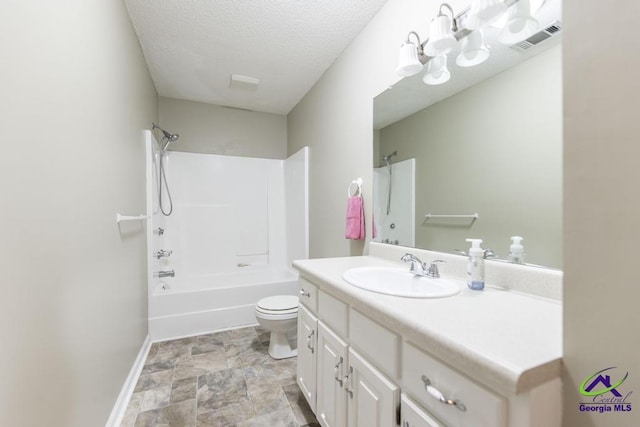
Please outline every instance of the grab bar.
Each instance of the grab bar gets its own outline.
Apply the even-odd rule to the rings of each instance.
[[[118,213],[116,215],[116,221],[118,224],[123,221],[144,220],[149,219],[151,215],[142,215],[134,216],[122,215]]]

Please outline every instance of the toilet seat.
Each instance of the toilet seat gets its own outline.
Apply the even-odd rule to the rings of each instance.
[[[267,313],[262,311],[256,310],[255,312],[256,318],[267,320],[276,321],[284,321],[298,318],[298,312],[296,311],[286,314],[279,314]]]
[[[293,314],[297,314],[298,308],[298,297],[289,295],[279,295],[261,299],[256,305],[256,312],[272,316],[284,316],[288,317]]]

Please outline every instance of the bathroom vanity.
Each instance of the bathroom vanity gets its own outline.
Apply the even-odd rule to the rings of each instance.
[[[516,282],[529,276],[528,267],[491,265],[487,267],[487,287],[483,292],[466,289],[463,279],[464,258],[413,249],[409,251],[430,263],[436,254],[448,262],[441,269],[442,275],[460,283],[462,290],[459,294],[445,298],[422,299],[391,296],[365,290],[351,285],[342,279],[343,272],[356,267],[409,267],[397,261],[407,248],[386,248],[390,245],[371,244],[371,256],[320,259],[296,261],[293,266],[300,271],[300,303],[298,325],[298,383],[322,426],[466,426],[506,427],[560,426],[561,420],[561,303],[556,299],[491,285],[509,280]],[[552,278],[545,278],[545,270],[531,272],[532,277],[542,277],[539,289],[547,289],[541,293],[559,294],[550,283],[560,286],[561,272],[551,272]]]

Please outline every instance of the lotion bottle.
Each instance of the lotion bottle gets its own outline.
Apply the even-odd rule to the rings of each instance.
[[[509,262],[514,263],[520,264],[524,264],[524,249],[522,243],[523,237],[519,236],[512,236],[511,238],[512,242],[509,253]]]
[[[471,242],[472,246],[469,250],[469,256],[467,264],[467,284],[470,289],[475,290],[484,290],[485,281],[484,277],[485,267],[484,251],[480,246],[482,239],[466,239],[467,242]]]

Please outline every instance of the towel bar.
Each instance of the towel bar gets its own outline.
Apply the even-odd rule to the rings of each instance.
[[[116,223],[118,223],[118,225],[121,221],[125,221],[144,220],[148,219],[151,217],[148,215],[142,215],[134,216],[122,215],[118,213],[116,215]]]
[[[436,218],[465,218],[474,219],[474,220],[479,218],[479,214],[478,213],[470,214],[462,214],[458,215],[452,214],[433,214],[429,213],[425,215],[425,219]]]
[[[429,213],[425,215],[424,223],[425,223],[431,219],[451,219],[455,220],[460,219],[470,219],[469,226],[473,225],[475,221],[479,218],[479,213],[467,214],[433,214]]]

